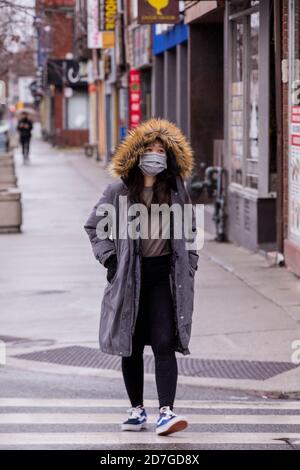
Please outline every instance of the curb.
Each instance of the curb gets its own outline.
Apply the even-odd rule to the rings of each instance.
[[[237,381],[232,379],[225,379],[221,381],[221,379],[190,377],[178,375],[178,384],[192,386],[200,388],[213,388],[220,391],[225,390],[223,391],[241,392],[261,398],[278,399],[292,399],[300,400],[300,389],[277,389],[272,387],[271,383],[269,387],[262,386],[260,387],[257,383],[253,384],[254,381],[242,380]],[[110,369],[98,369],[83,367],[61,365],[50,363],[46,363],[14,358],[8,356],[6,366],[1,366],[26,371],[48,373],[48,374],[73,375],[91,377],[99,377],[113,379],[122,379],[122,372]],[[154,374],[150,373],[144,373],[145,382],[149,381],[153,382],[154,378]]]

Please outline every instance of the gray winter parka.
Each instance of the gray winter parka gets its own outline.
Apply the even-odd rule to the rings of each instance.
[[[97,215],[97,209],[100,204],[107,203],[112,204],[116,211],[116,221],[119,214],[119,196],[128,196],[128,188],[126,182],[126,177],[130,168],[135,164],[149,142],[154,141],[156,137],[160,137],[166,146],[171,149],[181,173],[176,176],[176,188],[171,190],[171,205],[175,203],[182,205],[192,203],[184,185],[183,176],[189,175],[193,166],[192,152],[188,143],[178,128],[167,120],[157,119],[152,119],[143,123],[129,134],[117,150],[112,160],[109,170],[114,176],[120,176],[118,181],[108,184],[99,200],[94,207],[84,227],[89,237],[95,257],[103,266],[108,259],[113,254],[117,256],[117,267],[116,272],[112,279],[106,283],[101,304],[99,334],[99,345],[102,352],[109,354],[123,356],[130,356],[132,352],[132,341],[139,305],[139,296],[141,285],[141,246],[140,239],[119,238],[117,229],[115,238],[100,239],[97,235],[97,225],[104,215]],[[186,249],[186,242],[194,239],[196,230],[194,209],[193,208],[192,231],[189,237],[184,236],[180,238],[174,237],[174,217],[171,211],[170,239],[172,248],[170,282],[174,305],[174,311],[176,330],[176,350],[184,355],[190,354],[189,345],[191,335],[192,319],[194,303],[194,276],[197,266],[199,257],[195,249]],[[129,215],[128,221],[132,220]]]

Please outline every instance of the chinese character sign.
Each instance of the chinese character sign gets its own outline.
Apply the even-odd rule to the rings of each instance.
[[[140,123],[141,117],[141,91],[140,74],[139,70],[131,70],[129,74],[129,109],[130,127],[136,127]]]

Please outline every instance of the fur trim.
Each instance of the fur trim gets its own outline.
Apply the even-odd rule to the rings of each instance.
[[[178,127],[172,122],[165,119],[156,118],[152,118],[144,121],[136,128],[130,129],[125,139],[118,146],[112,158],[112,160],[108,166],[108,170],[111,175],[117,177],[124,176],[128,176],[129,170],[138,163],[140,157],[145,151],[147,144],[151,143],[158,137],[161,139],[166,149],[171,150],[176,159],[180,174],[184,178],[190,176],[194,167],[194,163],[193,152],[189,142]]]

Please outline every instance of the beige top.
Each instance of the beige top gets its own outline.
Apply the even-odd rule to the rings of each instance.
[[[141,237],[141,242],[142,256],[148,257],[153,256],[159,256],[171,253],[171,249],[169,235],[168,233],[169,221],[167,216],[163,217],[162,215],[162,211],[158,211],[157,214],[152,208],[152,213],[151,215],[151,208],[148,215],[147,213],[148,221],[148,238]],[[144,187],[143,192],[143,197],[146,203],[147,207],[150,207],[153,195],[153,187]],[[141,213],[141,230],[143,230],[143,216]],[[153,223],[151,226],[151,220],[152,219]],[[152,237],[150,236],[152,231]]]

